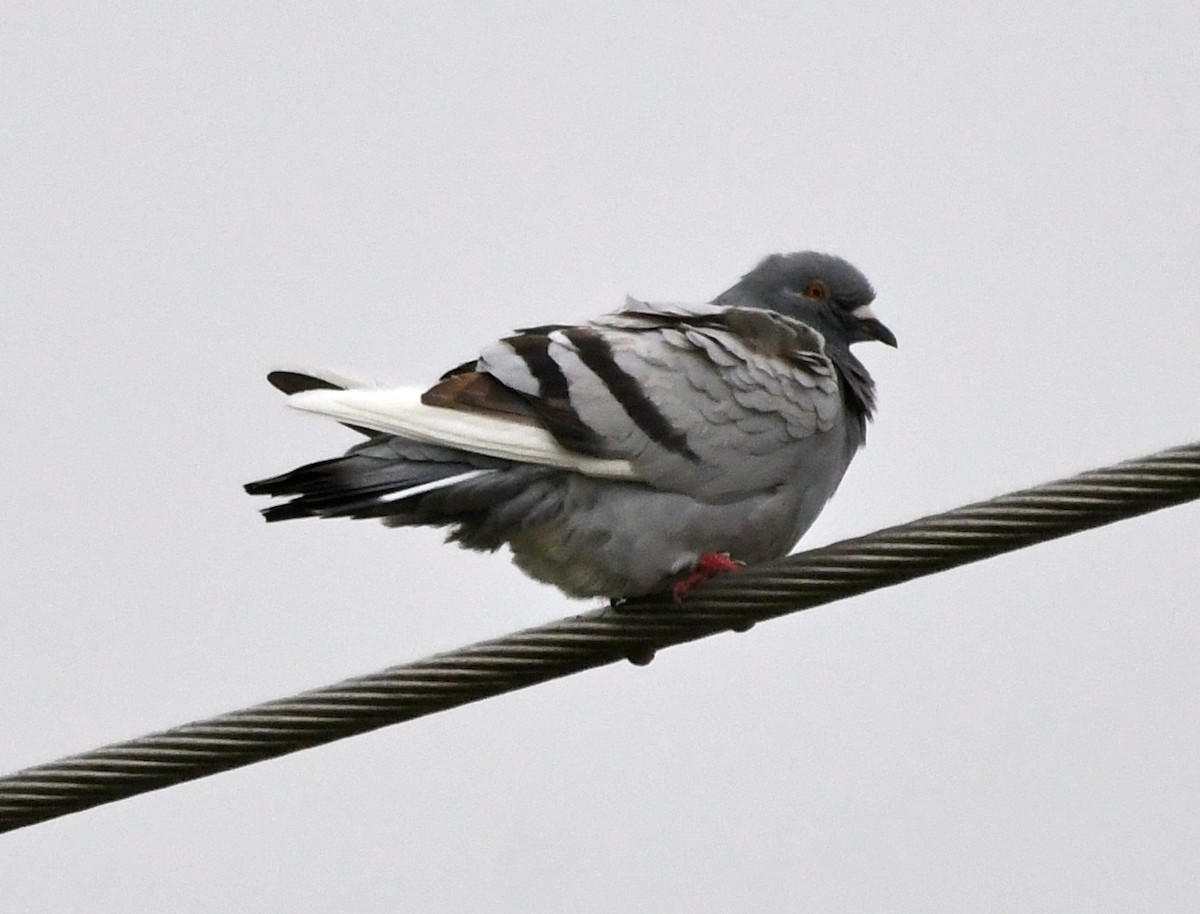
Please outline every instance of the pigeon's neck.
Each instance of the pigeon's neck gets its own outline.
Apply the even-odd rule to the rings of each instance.
[[[840,387],[846,407],[857,422],[864,435],[867,422],[872,417],[876,403],[874,382],[866,367],[851,351],[844,327],[837,325],[818,310],[811,318],[811,324],[824,336],[826,352],[838,373]]]
[[[864,434],[867,421],[871,418],[876,404],[874,381],[866,368],[850,351],[848,346],[832,343],[827,340],[826,350],[838,373],[840,386],[846,406],[857,421]]]

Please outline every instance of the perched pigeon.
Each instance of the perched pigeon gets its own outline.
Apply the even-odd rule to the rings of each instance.
[[[486,348],[477,359],[453,369],[429,390],[358,385],[337,377],[274,371],[268,378],[297,408],[331,417],[370,437],[343,455],[245,486],[249,494],[291,497],[263,511],[268,522],[308,516],[378,518],[390,526],[449,526],[449,539],[469,549],[490,551],[508,543],[519,568],[571,596],[620,598],[671,589],[680,600],[697,582],[720,571],[785,555],[816,518],[862,444],[875,401],[873,379],[848,347],[870,339],[896,346],[895,336],[870,311],[875,292],[862,274],[842,258],[811,252],[769,256],[711,304],[651,304],[629,299],[624,309],[583,324],[529,327]]]

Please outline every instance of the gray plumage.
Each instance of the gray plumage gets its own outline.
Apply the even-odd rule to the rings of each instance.
[[[398,391],[358,390],[341,380],[280,371],[269,378],[301,408],[322,412],[372,437],[344,455],[246,486],[247,492],[291,498],[263,511],[269,521],[308,516],[378,517],[391,526],[429,525],[449,528],[449,539],[471,549],[494,550],[507,543],[519,568],[573,596],[625,597],[666,589],[707,553],[725,553],[746,564],[783,556],[794,546],[834,492],[863,439],[875,403],[871,376],[850,351],[850,344],[874,338],[895,346],[895,337],[869,311],[875,293],[860,272],[836,256],[804,252],[768,257],[709,305],[652,304],[629,300],[624,309],[583,324],[528,328],[485,349],[478,359],[452,370],[415,402]]]

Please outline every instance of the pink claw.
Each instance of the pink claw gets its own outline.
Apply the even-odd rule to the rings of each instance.
[[[676,602],[682,602],[696,586],[718,574],[734,571],[742,567],[742,563],[735,561],[726,553],[718,553],[708,552],[702,554],[698,559],[694,570],[677,580],[672,586],[671,591]]]

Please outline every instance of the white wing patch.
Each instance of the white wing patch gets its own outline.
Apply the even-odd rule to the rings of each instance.
[[[331,417],[340,421],[404,437],[422,443],[440,445],[498,458],[569,470],[593,477],[621,480],[637,480],[631,461],[586,456],[564,449],[544,428],[473,412],[425,405],[421,401],[421,388],[394,388],[390,389],[312,390],[299,392],[289,397],[289,404],[298,409]]]

